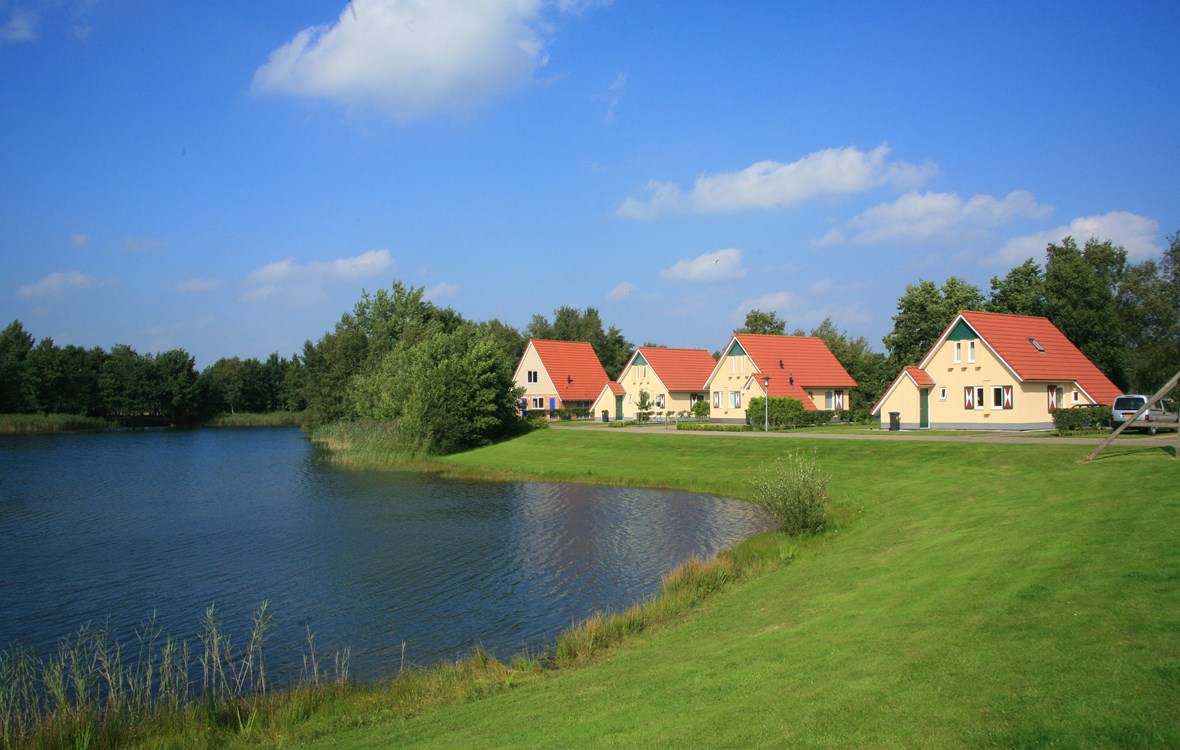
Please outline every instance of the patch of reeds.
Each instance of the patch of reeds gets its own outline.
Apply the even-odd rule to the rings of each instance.
[[[59,643],[56,654],[44,660],[20,645],[0,652],[0,747],[7,749],[56,747],[114,748],[149,738],[205,737],[248,734],[274,722],[276,702],[269,701],[271,683],[266,670],[265,643],[274,621],[266,601],[253,613],[251,633],[240,648],[223,626],[216,608],[210,605],[202,619],[198,648],[162,632],[154,616],[135,632],[134,644],[120,642],[109,625],[83,627]],[[315,652],[313,636],[309,633],[304,673],[293,689],[307,692],[348,681],[348,652],[335,654],[328,665],[321,665]],[[193,678],[199,665],[200,679]]]
[[[305,422],[305,412],[281,411],[274,412],[252,413],[220,413],[201,424],[206,427],[301,427]]]
[[[104,430],[114,428],[114,423],[104,419],[79,415],[61,414],[0,414],[0,433],[50,433],[70,431]]]
[[[822,470],[815,453],[807,454],[797,451],[782,457],[776,457],[773,463],[760,465],[755,471],[751,480],[753,502],[763,507],[777,519],[786,533],[791,534],[822,531],[827,520],[828,486],[831,476]]]

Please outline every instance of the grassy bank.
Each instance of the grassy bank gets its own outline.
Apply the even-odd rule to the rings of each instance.
[[[276,411],[278,412],[252,413],[222,413],[202,423],[203,427],[280,427],[303,426],[305,419],[305,412]]]
[[[1085,446],[833,441],[621,434],[617,431],[551,430],[442,461],[455,472],[492,477],[606,482],[743,495],[750,467],[791,449],[813,450],[832,475],[832,490],[848,521],[836,532],[806,541],[786,554],[793,560],[722,594],[678,626],[645,632],[591,667],[525,681],[478,701],[425,712],[411,719],[375,715],[307,744],[316,747],[595,747],[1176,747],[1180,739],[1180,552],[1174,536],[1180,525],[1180,468],[1167,450],[1127,444],[1084,466]]]
[[[114,428],[114,423],[103,419],[76,415],[56,414],[0,414],[0,433],[51,433],[71,431],[101,430]]]

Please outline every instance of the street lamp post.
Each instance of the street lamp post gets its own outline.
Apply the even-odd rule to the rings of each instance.
[[[769,383],[771,379],[767,374],[763,379],[765,391],[764,406],[764,432],[768,432],[768,420],[769,390]]]

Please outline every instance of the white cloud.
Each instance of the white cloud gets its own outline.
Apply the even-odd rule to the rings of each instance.
[[[215,291],[223,287],[224,282],[219,279],[190,278],[178,282],[175,286],[176,291],[184,293],[199,293]]]
[[[253,271],[247,277],[248,289],[243,299],[248,302],[280,301],[289,304],[312,304],[327,299],[323,287],[327,282],[364,278],[390,270],[393,266],[393,261],[388,250],[372,250],[357,256],[324,262],[316,261],[302,266],[290,258],[267,265]]]
[[[1045,218],[1053,207],[1036,203],[1033,195],[1026,191],[1013,191],[1002,199],[986,195],[977,195],[967,200],[954,193],[906,193],[892,203],[875,206],[850,220],[845,229],[834,229],[818,242],[821,246],[844,243],[867,244],[896,241],[913,243],[932,241],[960,242],[965,239],[977,239],[985,235],[987,230],[1017,219]]]
[[[622,282],[612,289],[607,296],[609,300],[624,300],[632,298],[635,293],[638,289],[636,285],[630,282]]]
[[[607,103],[607,111],[604,117],[604,122],[613,122],[616,110],[621,103],[626,86],[628,75],[625,73],[619,73],[608,88],[603,100]]]
[[[86,247],[90,242],[90,236],[86,234],[79,233],[71,235],[70,240],[71,245],[75,247]]]
[[[1067,236],[1072,237],[1080,247],[1089,239],[1109,240],[1125,249],[1130,260],[1136,261],[1155,256],[1162,252],[1163,248],[1155,243],[1159,232],[1159,223],[1153,219],[1122,211],[1116,211],[1104,215],[1077,218],[1066,225],[1035,234],[1014,238],[1005,243],[992,260],[997,264],[1010,265],[1017,264],[1030,257],[1040,263],[1044,263],[1047,244],[1058,243]]]
[[[739,248],[727,248],[711,253],[705,253],[693,259],[682,259],[669,268],[662,270],[660,274],[662,278],[680,281],[713,281],[743,277],[747,271],[740,267],[743,251]]]
[[[131,253],[164,254],[168,249],[170,244],[167,241],[150,238],[129,238],[124,241],[124,251]]]
[[[398,119],[409,120],[442,111],[462,111],[530,81],[536,69],[546,64],[545,35],[549,27],[542,14],[548,4],[541,0],[354,0],[342,10],[334,24],[308,27],[270,55],[269,60],[254,73],[253,88],[256,92],[274,92],[325,99],[350,106],[374,107]],[[556,7],[560,12],[579,12],[594,3],[564,1]]]
[[[39,16],[32,11],[15,6],[10,13],[9,20],[0,27],[0,44],[31,41],[36,38],[37,28],[39,21]]]
[[[784,312],[794,301],[794,296],[784,290],[763,295],[759,297],[745,300],[740,304],[731,317],[737,321],[744,321],[746,314],[753,310],[758,310],[766,312]]]
[[[425,290],[423,296],[425,300],[433,302],[443,298],[456,296],[460,289],[455,285],[447,283],[441,283]]]
[[[933,164],[914,165],[901,161],[886,161],[891,149],[882,145],[868,152],[851,147],[818,151],[792,163],[783,163],[769,160],[758,162],[738,172],[698,176],[691,191],[686,193],[673,183],[649,181],[645,198],[629,197],[617,210],[623,218],[648,219],[671,213],[730,213],[744,210],[782,208],[826,196],[855,194],[882,186],[904,189],[915,189],[938,170]]]
[[[16,294],[20,299],[30,299],[57,296],[68,291],[89,289],[97,285],[98,281],[88,274],[77,271],[65,271],[52,273],[33,284],[18,287]]]

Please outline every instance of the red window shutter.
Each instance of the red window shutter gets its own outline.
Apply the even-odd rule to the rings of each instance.
[[[1003,386],[1003,409],[1010,410],[1013,408],[1013,386]]]
[[[965,409],[974,409],[974,396],[975,390],[973,386],[967,386],[964,391],[964,403]]]
[[[1048,410],[1051,411],[1057,408],[1057,388],[1054,386],[1048,386]]]

